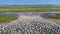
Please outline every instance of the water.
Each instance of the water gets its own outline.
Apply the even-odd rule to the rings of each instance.
[[[60,13],[60,12],[0,12],[0,14],[7,15],[14,15],[12,16],[24,15],[24,14],[27,15],[35,15],[46,14],[51,14],[51,15],[56,13]]]

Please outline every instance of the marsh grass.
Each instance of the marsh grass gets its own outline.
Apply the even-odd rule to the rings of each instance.
[[[17,19],[17,17],[16,16],[4,15],[0,15],[0,23],[7,22]]]
[[[45,15],[47,16],[43,16],[41,17],[47,18],[58,19],[60,19],[60,15],[49,16]]]
[[[27,6],[0,6],[0,12],[41,12],[54,11],[60,11],[60,6],[46,6],[48,5],[44,6],[46,5],[42,6],[29,6],[25,5]]]

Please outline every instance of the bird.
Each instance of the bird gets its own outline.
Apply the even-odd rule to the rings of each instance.
[[[2,25],[7,25],[5,26],[7,27],[1,26],[3,28],[4,27],[4,30],[0,29],[1,32],[0,33],[3,34],[1,33],[5,34],[9,34],[7,33],[12,34],[60,34],[60,25],[57,24],[53,21],[48,20],[44,18],[39,15],[19,15],[19,17],[15,20],[8,23]],[[8,25],[9,24],[11,25]]]

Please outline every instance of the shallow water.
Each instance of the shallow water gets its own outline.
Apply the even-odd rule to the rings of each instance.
[[[60,12],[0,12],[0,14],[11,15],[17,16],[18,15],[36,15],[45,14],[48,13],[46,14],[51,14],[60,13]]]

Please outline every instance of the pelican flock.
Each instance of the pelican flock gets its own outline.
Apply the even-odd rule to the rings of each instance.
[[[46,20],[48,19],[43,18],[39,15],[19,15],[19,19],[18,17],[17,19],[7,23],[0,23],[0,34],[60,34],[60,25],[59,25],[52,21]]]

